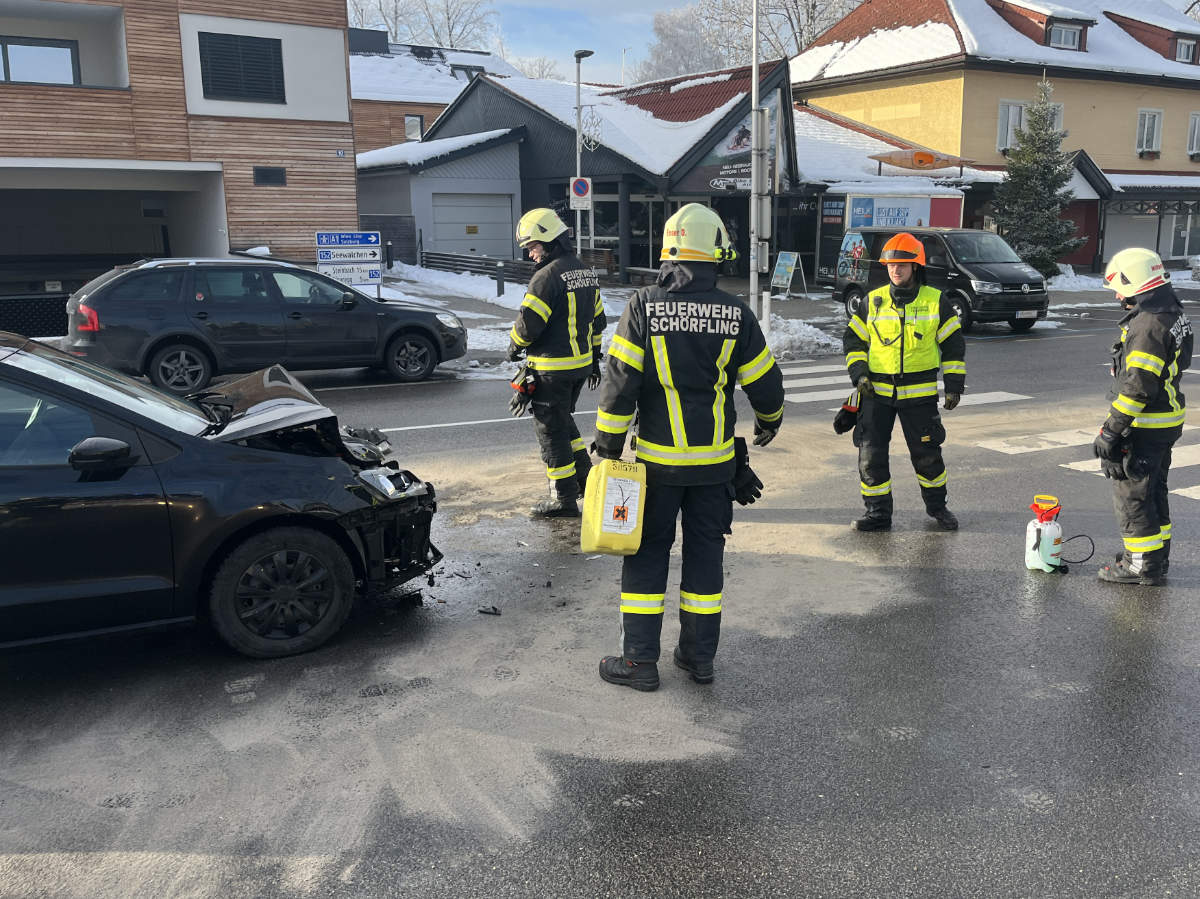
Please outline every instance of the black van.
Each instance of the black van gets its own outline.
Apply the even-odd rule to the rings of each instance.
[[[1043,276],[1031,266],[1023,262],[1002,238],[993,232],[974,229],[866,227],[849,230],[844,235],[838,258],[834,298],[845,305],[848,314],[854,314],[869,291],[888,283],[886,267],[878,261],[883,246],[894,235],[907,231],[922,241],[926,256],[926,283],[945,292],[955,304],[965,332],[975,322],[1007,321],[1015,332],[1027,331],[1047,314],[1048,296]]]

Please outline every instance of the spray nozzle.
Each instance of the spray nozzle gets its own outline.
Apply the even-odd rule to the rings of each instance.
[[[1030,507],[1039,522],[1044,523],[1055,520],[1061,511],[1061,505],[1056,497],[1049,495],[1036,495],[1033,502]]]

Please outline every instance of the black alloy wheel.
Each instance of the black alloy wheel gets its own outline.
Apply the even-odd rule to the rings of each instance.
[[[423,335],[412,333],[398,335],[389,342],[385,355],[384,363],[389,373],[399,381],[412,382],[427,379],[432,373],[438,362],[437,352],[432,342]]]
[[[961,329],[964,333],[968,333],[971,329],[973,324],[973,314],[969,300],[960,293],[950,293],[948,298],[955,313],[960,318]]]
[[[853,316],[861,309],[864,298],[863,292],[859,289],[855,287],[849,287],[845,290],[844,297],[844,305],[848,318]]]
[[[161,349],[155,353],[150,363],[148,373],[152,382],[160,388],[178,395],[186,395],[200,390],[207,386],[212,376],[212,366],[206,354],[195,347],[185,344],[172,344]]]

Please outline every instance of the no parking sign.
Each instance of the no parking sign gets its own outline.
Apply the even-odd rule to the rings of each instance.
[[[578,177],[571,180],[570,191],[570,210],[589,210],[593,209],[592,178]]]

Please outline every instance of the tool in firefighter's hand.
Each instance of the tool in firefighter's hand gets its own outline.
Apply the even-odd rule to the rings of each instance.
[[[754,428],[754,438],[753,443],[757,446],[765,446],[771,442],[778,432],[778,428],[766,428],[756,421]]]
[[[1126,480],[1127,476],[1124,465],[1127,450],[1124,435],[1115,433],[1103,425],[1093,444],[1094,455],[1101,460],[1101,469],[1106,478],[1117,480]]]
[[[512,416],[519,417],[529,411],[529,407],[537,385],[536,373],[528,364],[522,364],[511,382],[514,392],[509,404]]]
[[[865,375],[860,376],[855,385],[861,396],[866,396],[874,393],[874,388],[868,376]]]
[[[763,484],[749,465],[748,447],[744,438],[738,437],[735,440],[735,455],[736,465],[733,483],[736,501],[743,506],[754,503],[762,495],[761,490]]]
[[[853,429],[857,422],[860,398],[859,392],[856,388],[848,396],[835,416],[833,423],[834,430],[838,434],[843,434]]]
[[[642,463],[628,463],[606,458],[589,470],[584,496],[580,534],[580,548],[585,553],[597,552],[614,555],[633,555],[640,548],[642,533],[642,511],[644,507],[646,488],[646,466]]]

